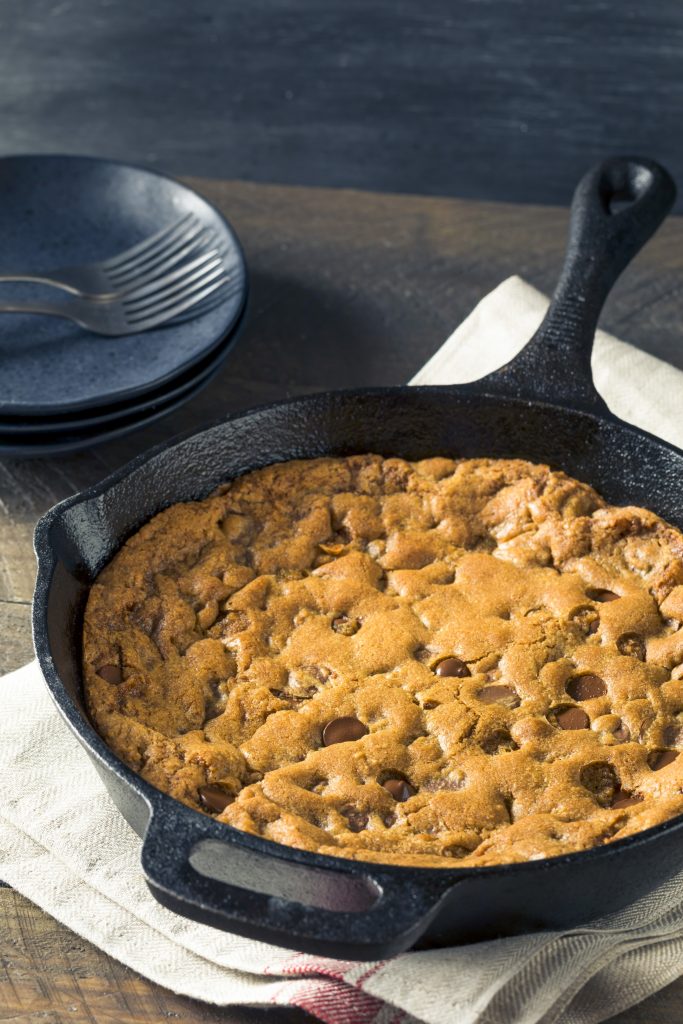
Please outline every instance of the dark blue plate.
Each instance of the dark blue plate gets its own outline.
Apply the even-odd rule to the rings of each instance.
[[[231,350],[245,319],[244,311],[238,322],[225,340],[206,357],[186,372],[175,377],[164,387],[146,392],[141,398],[96,409],[47,417],[30,416],[0,417],[0,456],[8,445],[19,445],[25,442],[35,443],[39,440],[47,444],[54,443],[56,438],[67,433],[75,435],[85,431],[91,439],[125,420],[132,422],[134,416],[144,425],[146,413],[184,394],[191,398],[195,392],[195,385],[206,376],[212,376]]]
[[[167,395],[161,394],[141,411],[136,407],[114,418],[110,418],[95,427],[66,426],[48,431],[23,432],[19,435],[6,431],[0,425],[0,458],[28,458],[45,457],[74,452],[113,440],[143,428],[162,418],[193,398],[213,379],[220,369],[232,345],[231,341],[222,347],[202,366],[201,370],[177,388],[171,388]]]
[[[238,238],[219,212],[191,189],[157,172],[101,159],[66,156],[20,156],[0,159],[0,270],[46,271],[53,267],[109,258],[191,212],[214,230],[227,254],[225,258],[231,273],[231,286],[227,300],[193,320],[122,338],[96,336],[69,322],[52,317],[0,314],[0,416],[56,416],[137,399],[148,391],[161,388],[206,358],[232,330],[243,308],[247,293],[246,268]],[[44,286],[0,283],[0,298],[46,296]]]

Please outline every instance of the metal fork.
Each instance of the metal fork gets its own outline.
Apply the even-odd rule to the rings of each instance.
[[[216,235],[193,214],[189,213],[177,221],[123,252],[103,261],[45,271],[0,273],[0,282],[30,282],[50,285],[76,295],[101,300],[124,294],[161,278],[196,251],[202,251],[216,244]]]
[[[146,331],[180,317],[186,318],[194,307],[203,312],[207,307],[207,300],[219,297],[220,290],[226,291],[231,278],[223,263],[221,254],[217,253],[211,261],[203,263],[187,274],[179,269],[177,278],[160,289],[152,282],[124,295],[100,301],[79,297],[61,303],[0,302],[0,313],[32,313],[66,318],[95,333],[108,336],[122,336]]]

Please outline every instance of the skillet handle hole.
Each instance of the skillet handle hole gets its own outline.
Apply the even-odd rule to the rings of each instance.
[[[192,869],[204,877],[248,891],[261,893],[307,906],[337,912],[368,912],[381,896],[383,890],[370,878],[322,869],[263,855],[212,839],[205,839],[196,843],[191,852],[189,860]]]
[[[608,208],[610,215],[617,215],[624,210],[632,206],[635,201],[635,199],[631,197],[628,198],[615,195],[610,199]]]
[[[643,166],[636,168],[631,168],[632,173],[629,174],[617,184],[613,184],[607,202],[607,210],[610,215],[616,216],[631,207],[639,201],[653,184],[653,175],[649,169]]]

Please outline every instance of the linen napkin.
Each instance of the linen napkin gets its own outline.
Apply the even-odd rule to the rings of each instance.
[[[651,896],[617,914],[566,933],[555,932],[503,939],[463,947],[405,953],[388,961],[355,963],[294,953],[195,924],[160,907],[146,889],[139,865],[140,841],[116,811],[85,753],[64,726],[47,693],[35,662],[0,679],[0,877],[71,929],[144,976],[176,992],[219,1005],[287,1005],[301,1007],[328,1024],[594,1024],[638,1002],[679,976],[683,959],[683,872]],[[535,331],[548,300],[518,278],[511,278],[487,296],[410,383],[455,383],[473,379],[507,361]],[[621,416],[683,447],[683,422],[678,414],[683,400],[683,373],[601,332],[593,355],[597,385],[610,407]]]

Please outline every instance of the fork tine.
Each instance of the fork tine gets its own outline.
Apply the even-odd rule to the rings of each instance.
[[[224,284],[208,297],[202,300],[188,311],[179,314],[171,320],[174,323],[182,323],[189,319],[204,315],[230,299],[234,295],[239,293],[242,286],[242,278],[229,274],[228,278]]]
[[[119,268],[130,260],[159,245],[170,235],[183,228],[191,221],[196,219],[194,213],[188,213],[181,218],[126,250],[102,262],[101,266],[108,271]]]
[[[196,305],[172,318],[168,321],[169,325],[181,324],[190,319],[198,318],[211,312],[227,300],[234,291],[229,287],[230,281],[223,284],[214,292],[206,298],[198,302]]]
[[[183,282],[172,285],[161,293],[148,296],[131,304],[123,301],[122,307],[127,318],[132,319],[153,315],[174,304],[211,282],[219,279],[227,281],[227,277],[221,263],[208,272],[195,275],[196,279],[187,283]]]
[[[196,305],[223,285],[224,281],[219,279],[197,292],[163,311],[143,319],[133,319],[129,322],[140,332],[153,328],[169,321],[180,314]]]
[[[200,268],[186,278],[176,282],[158,292],[154,292],[130,304],[126,302],[121,303],[127,316],[145,315],[178,300],[197,289],[221,276],[227,281],[228,277],[222,265],[219,261],[209,268]]]
[[[126,292],[120,296],[120,301],[126,309],[132,311],[159,301],[179,290],[190,285],[195,281],[209,274],[216,277],[216,272],[227,275],[228,272],[219,256],[213,251],[208,259],[202,255],[189,263],[183,264],[164,278],[151,282],[133,292]]]
[[[125,291],[121,297],[127,303],[158,292],[176,281],[189,279],[192,272],[201,268],[208,269],[223,261],[218,250],[214,249],[201,254],[190,262],[184,264],[161,277],[154,276],[154,278],[139,286]]]
[[[141,279],[147,279],[154,273],[162,273],[196,250],[209,246],[215,239],[215,233],[210,229],[200,226],[188,231],[174,239],[157,252],[141,260],[138,264],[126,268],[125,272],[110,275],[119,290],[125,288],[127,284],[134,285]]]
[[[191,221],[162,240],[160,244],[130,260],[124,265],[108,272],[112,279],[124,279],[144,273],[147,265],[156,262],[193,239],[202,236],[208,230],[197,218],[192,218]]]
[[[159,285],[172,271],[176,274],[181,273],[194,265],[199,260],[209,258],[222,258],[213,232],[208,231],[201,234],[178,249],[169,254],[160,261],[146,268],[143,273],[133,279],[121,289],[122,295],[128,296],[142,287],[151,284]]]

